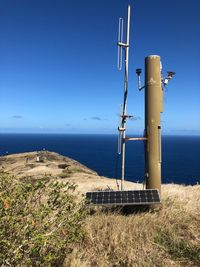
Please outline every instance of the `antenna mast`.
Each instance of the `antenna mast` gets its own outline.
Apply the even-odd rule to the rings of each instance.
[[[122,154],[121,159],[122,168],[121,169],[121,191],[109,190],[111,191],[94,191],[86,193],[86,198],[90,201],[92,205],[118,206],[126,208],[140,205],[144,207],[150,207],[153,209],[157,207],[157,204],[161,203],[160,197],[161,191],[161,136],[160,113],[162,112],[163,96],[163,86],[167,85],[175,74],[172,70],[167,72],[167,77],[162,77],[162,71],[161,67],[160,56],[155,55],[151,55],[145,58],[145,83],[142,87],[141,78],[142,69],[136,69],[136,73],[138,77],[138,88],[140,92],[143,88],[145,92],[145,129],[143,137],[126,137],[126,120],[133,117],[126,114],[127,103],[128,85],[129,50],[130,18],[130,4],[128,7],[126,35],[126,40],[123,42],[123,18],[119,18],[119,23],[118,40],[117,44],[118,48],[118,55],[117,66],[120,71],[122,69],[123,57],[123,52],[125,52],[125,59],[124,94],[123,103],[121,106],[123,111],[120,111],[118,131],[118,154]],[[130,140],[131,141],[143,141],[145,148],[145,180],[146,188],[142,190],[124,190],[125,162],[125,143]]]
[[[126,129],[126,120],[128,116],[127,117],[126,110],[127,103],[128,85],[128,78],[129,50],[129,46],[130,26],[130,5],[128,5],[127,25],[126,34],[126,41],[124,44],[123,39],[123,19],[119,17],[119,26],[118,41],[117,46],[118,44],[118,69],[120,70],[122,66],[122,49],[126,50],[125,51],[125,66],[124,87],[124,93],[123,108],[121,116],[121,124],[118,128],[119,134],[119,139],[123,139],[122,140],[118,142],[120,147],[119,149],[118,147],[119,154],[122,153],[122,159],[121,180],[121,190],[124,190],[124,185],[125,165],[125,149]]]

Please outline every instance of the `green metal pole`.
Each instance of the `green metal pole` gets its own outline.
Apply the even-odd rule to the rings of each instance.
[[[145,144],[145,167],[146,189],[158,189],[161,194],[161,135],[160,114],[163,108],[163,92],[161,84],[161,67],[160,56],[155,55],[151,55],[145,58],[145,137],[147,137],[147,140]]]

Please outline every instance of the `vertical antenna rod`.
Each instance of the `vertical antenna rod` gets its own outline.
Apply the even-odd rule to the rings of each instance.
[[[123,41],[123,18],[119,18],[119,22],[118,35],[118,43],[122,43]],[[119,46],[118,44],[118,51],[117,66],[118,70],[121,70],[122,66],[122,46]]]
[[[124,183],[125,165],[125,147],[126,129],[126,108],[127,102],[128,84],[128,72],[129,54],[129,45],[130,27],[130,4],[128,7],[127,23],[126,40],[126,44],[119,44],[118,42],[118,45],[125,47],[125,68],[124,87],[124,100],[123,104],[122,123],[122,127],[123,131],[122,136],[122,164],[121,183],[121,190],[124,190]]]

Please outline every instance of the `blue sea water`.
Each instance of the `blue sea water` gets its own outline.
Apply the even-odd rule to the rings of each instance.
[[[94,170],[100,175],[106,176],[111,178],[120,177],[120,159],[117,155],[117,136],[113,135],[97,135],[45,134],[0,134],[0,155],[4,155],[7,151],[9,154],[22,152],[37,151],[44,149],[56,152],[74,159]],[[200,182],[200,136],[162,136],[162,183],[168,183],[189,184],[193,185]],[[142,141],[131,142],[131,141],[126,144],[126,163],[125,180],[142,182],[144,178],[144,149]]]

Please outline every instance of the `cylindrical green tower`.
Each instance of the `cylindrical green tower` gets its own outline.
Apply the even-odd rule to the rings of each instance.
[[[151,55],[145,58],[145,136],[147,139],[145,142],[145,167],[146,189],[158,189],[161,194],[161,136],[160,113],[162,112],[163,104],[163,94],[161,76],[161,67],[160,56],[155,55]]]

